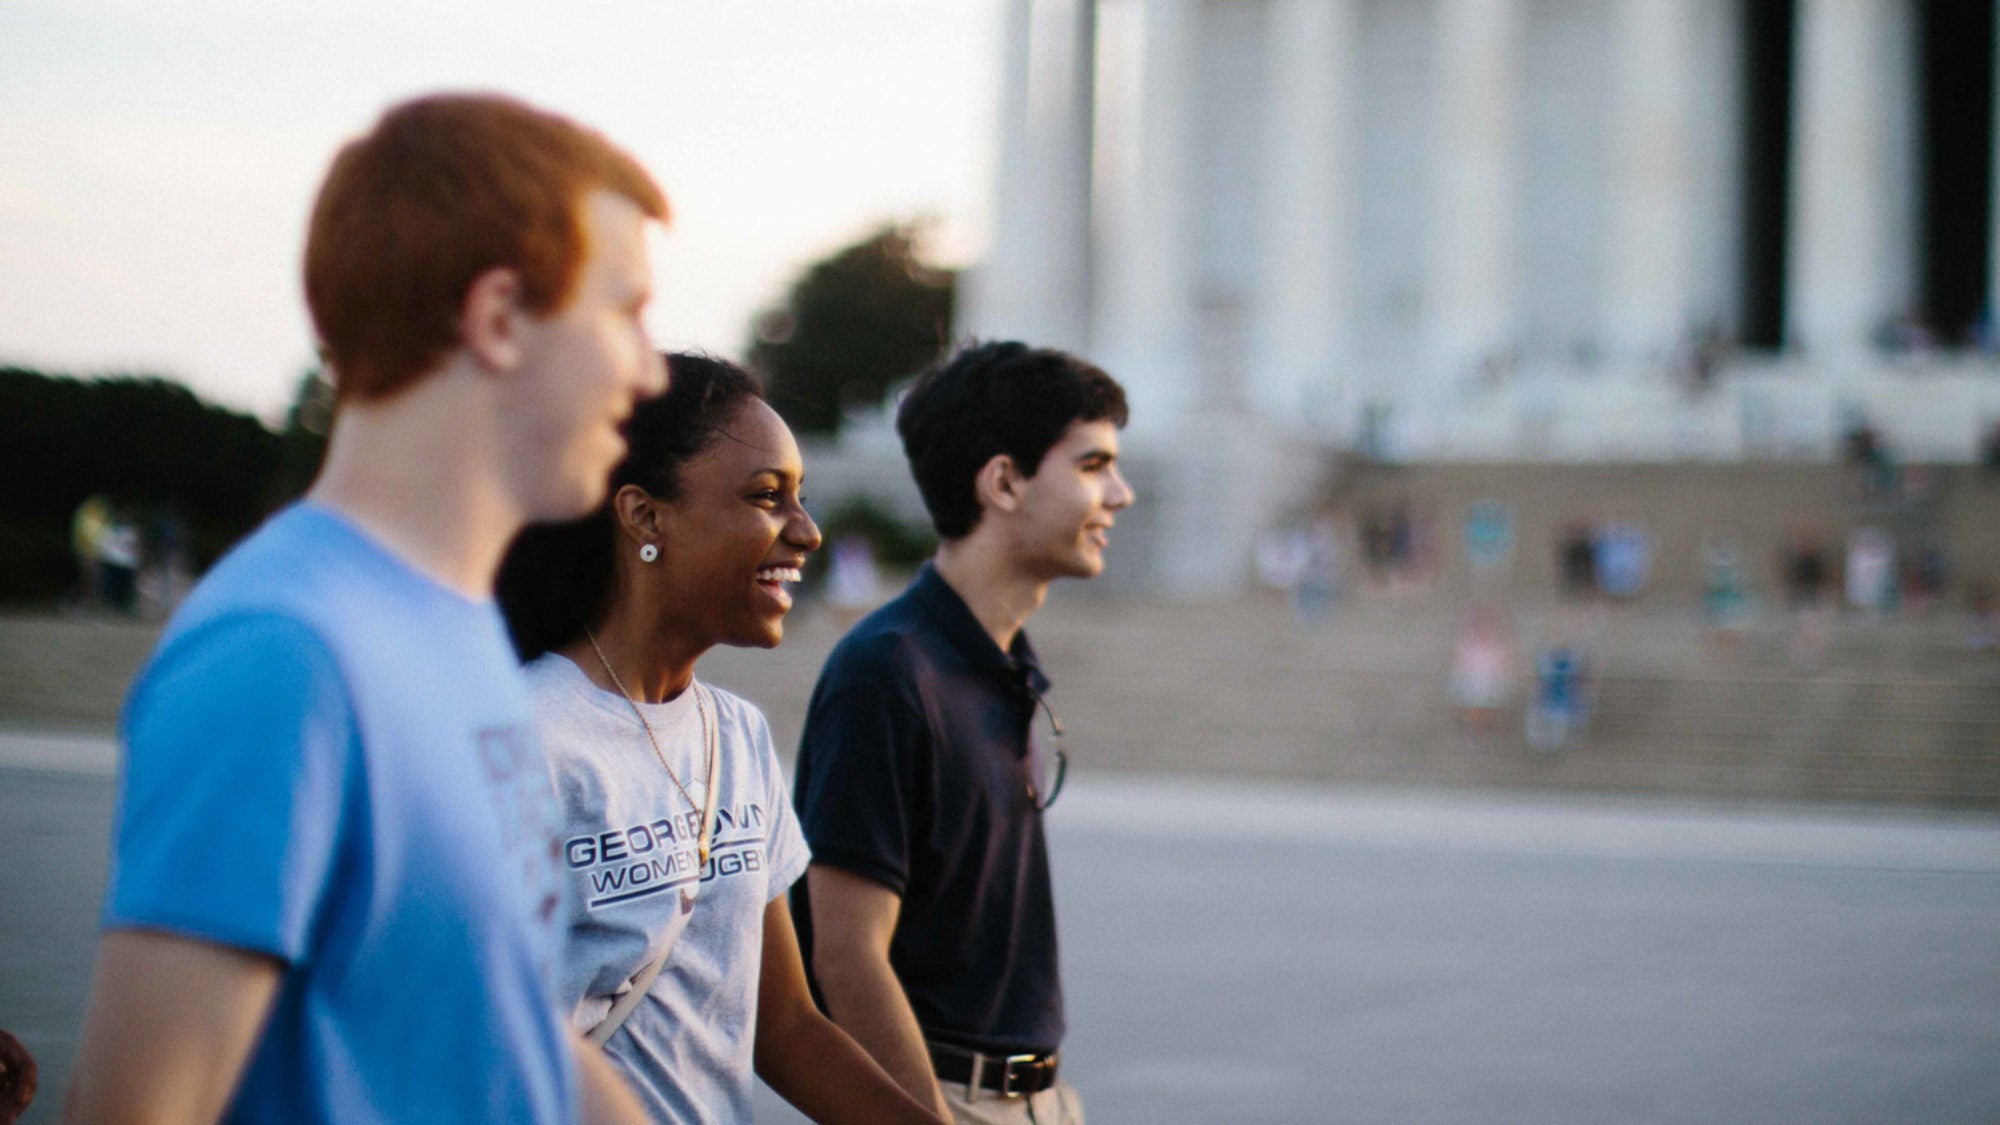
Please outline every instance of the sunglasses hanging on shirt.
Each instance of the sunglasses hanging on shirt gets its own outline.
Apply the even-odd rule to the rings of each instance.
[[[1044,811],[1053,805],[1062,788],[1066,775],[1068,759],[1065,746],[1063,725],[1043,694],[1031,690],[1036,706],[1029,725],[1026,766],[1028,777],[1027,794],[1037,812]]]

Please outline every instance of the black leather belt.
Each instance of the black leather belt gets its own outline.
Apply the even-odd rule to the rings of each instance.
[[[1059,1053],[1004,1056],[988,1055],[936,1042],[926,1042],[935,1073],[939,1081],[965,1084],[969,1091],[982,1089],[995,1092],[1006,1098],[1030,1095],[1049,1088],[1056,1082]]]

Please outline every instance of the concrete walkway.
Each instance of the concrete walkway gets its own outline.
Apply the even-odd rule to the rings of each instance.
[[[1072,1017],[1071,1068],[1098,1125],[1216,1122],[1972,1122],[2000,1120],[2000,821],[1983,817],[1887,816],[1871,811],[1515,801],[1390,792],[1223,789],[1176,783],[1078,791],[1076,809],[1058,807],[1054,831]]]
[[[1500,797],[1156,779],[1080,784],[1051,813],[1072,1027],[1065,1058],[1095,1125],[1255,1123],[1972,1122],[2000,1120],[2000,868],[2000,817],[1856,809]],[[803,1121],[767,1094],[762,1122]]]
[[[16,770],[65,774],[108,779],[114,776],[119,764],[119,747],[110,734],[98,733],[0,729],[0,770]]]
[[[1993,1122],[2000,1112],[2000,816],[1837,807],[1481,796],[1413,790],[1081,776],[1050,813],[1069,999],[1068,1073],[1086,1094],[1092,1125],[1459,1122]],[[16,1031],[43,1062],[45,1091],[27,1122],[55,1121],[84,1002],[109,823],[115,750],[106,738],[0,732],[0,994],[0,1025]],[[758,1120],[783,1125],[801,1120],[762,1091]]]

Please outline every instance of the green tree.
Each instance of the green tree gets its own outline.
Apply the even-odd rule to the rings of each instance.
[[[907,223],[889,226],[815,264],[793,285],[783,305],[758,316],[749,361],[765,375],[770,402],[796,431],[823,434],[837,433],[845,408],[880,401],[889,387],[934,363],[949,343],[956,277],[954,272],[927,264],[918,255],[919,228]]]
[[[185,521],[186,541],[198,566],[210,561],[291,494],[282,480],[283,442],[253,417],[202,401],[185,387],[154,376],[120,376],[84,380],[15,367],[0,368],[0,603],[56,598],[75,576],[75,562],[70,553],[69,522],[79,502],[97,494],[138,515],[171,511]]]

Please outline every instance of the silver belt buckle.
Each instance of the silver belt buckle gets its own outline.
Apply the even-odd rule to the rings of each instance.
[[[1023,1054],[1006,1057],[1003,1063],[1003,1075],[1002,1084],[999,1094],[1004,1100],[1024,1096],[1023,1092],[1014,1090],[1013,1085],[1015,1074],[1013,1068],[1016,1063],[1032,1063],[1037,1057],[1033,1054]]]
[[[1012,1069],[1018,1064],[1033,1064],[1039,1056],[1031,1053],[1003,1057],[986,1055],[981,1052],[952,1048],[961,1051],[970,1058],[970,1069],[965,1083],[968,1101],[975,1102],[988,1095],[1008,1100],[1027,1096],[1027,1092],[1013,1088],[1017,1073]],[[1003,1067],[1001,1087],[998,1091],[989,1091],[982,1083],[991,1063],[998,1063]],[[1057,1056],[1051,1053],[1045,1061],[1052,1066]]]

